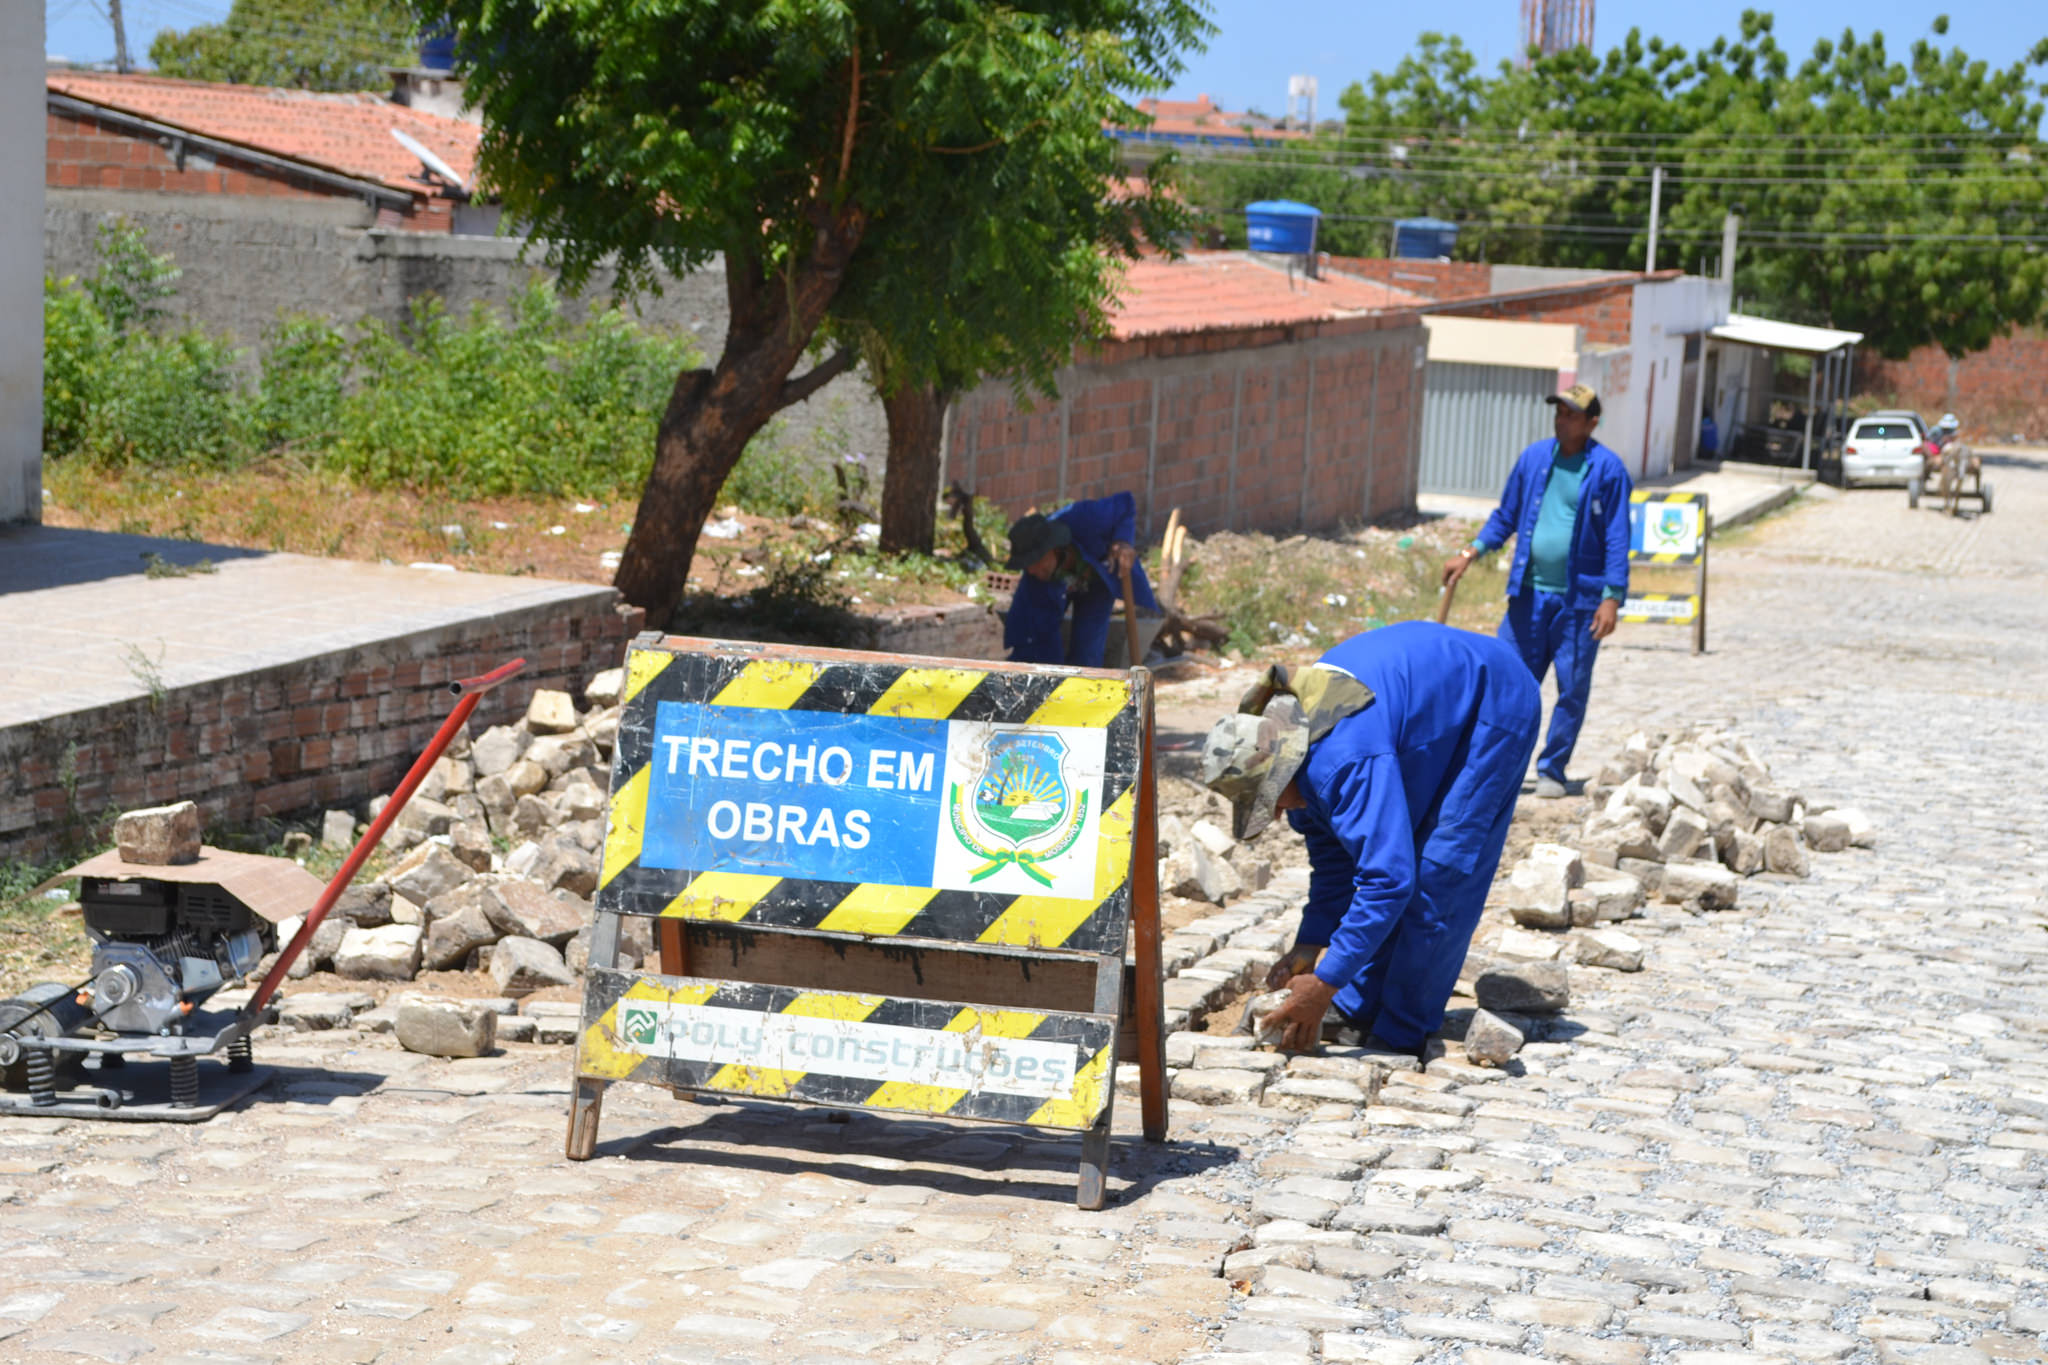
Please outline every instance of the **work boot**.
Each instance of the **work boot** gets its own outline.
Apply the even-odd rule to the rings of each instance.
[[[1539,775],[1534,788],[1534,796],[1544,799],[1553,799],[1565,797],[1568,793],[1565,783],[1557,778],[1543,775]]]

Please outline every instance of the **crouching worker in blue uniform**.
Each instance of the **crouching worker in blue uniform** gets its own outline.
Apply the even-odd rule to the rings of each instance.
[[[1537,682],[1554,666],[1557,697],[1544,747],[1537,761],[1536,796],[1550,798],[1566,796],[1566,769],[1584,720],[1598,643],[1614,631],[1628,586],[1630,476],[1618,455],[1591,438],[1601,414],[1600,399],[1583,383],[1544,400],[1553,406],[1554,439],[1532,443],[1517,459],[1499,504],[1472,545],[1443,565],[1446,586],[1460,579],[1477,555],[1497,550],[1513,536],[1515,548],[1507,585],[1508,608],[1497,633],[1513,644]]]
[[[1285,986],[1288,999],[1261,1022],[1265,1029],[1282,1028],[1283,1048],[1313,1051],[1331,1005],[1378,1049],[1419,1054],[1427,1037],[1438,1030],[1497,867],[1540,720],[1539,690],[1514,648],[1496,639],[1418,621],[1351,637],[1305,669],[1274,669],[1208,734],[1203,757],[1205,783],[1232,801],[1236,837],[1253,838],[1281,811],[1305,840],[1311,863],[1310,888],[1295,946],[1268,977],[1269,987]]]
[[[1157,611],[1157,604],[1135,552],[1135,501],[1129,492],[1120,492],[1105,498],[1077,502],[1049,516],[1029,514],[1011,526],[1008,568],[1021,573],[1005,624],[1005,641],[1011,661],[1089,667],[1103,666],[1112,606],[1121,598],[1119,572],[1128,566],[1139,607]],[[1061,630],[1071,603],[1072,625],[1064,644]]]

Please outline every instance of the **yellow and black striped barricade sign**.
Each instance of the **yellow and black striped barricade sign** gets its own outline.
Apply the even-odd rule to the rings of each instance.
[[[1629,558],[1631,565],[1666,566],[1693,566],[1695,580],[1692,594],[1644,593],[1630,595],[1620,609],[1619,621],[1627,623],[1685,625],[1693,628],[1693,653],[1705,651],[1708,545],[1711,526],[1707,494],[1658,490],[1637,490],[1631,493]]]
[[[1118,1046],[1140,1065],[1145,1135],[1165,1136],[1150,676],[642,635],[628,652],[567,1149],[578,1160],[593,1154],[604,1085],[632,1079],[675,1089],[1029,1125],[1083,1132],[1079,1203],[1103,1203]],[[621,916],[653,918],[661,971],[625,970],[617,961]],[[1138,966],[1126,1001],[1126,938],[1135,939]]]

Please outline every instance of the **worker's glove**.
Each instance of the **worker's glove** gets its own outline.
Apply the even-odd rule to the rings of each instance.
[[[1298,944],[1291,948],[1268,971],[1265,978],[1265,986],[1269,991],[1282,989],[1295,977],[1312,973],[1322,951],[1320,946],[1302,945]]]

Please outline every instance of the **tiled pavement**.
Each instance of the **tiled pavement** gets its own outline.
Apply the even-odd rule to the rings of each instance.
[[[192,542],[43,526],[0,527],[0,727],[149,695],[152,686],[180,687],[531,607],[609,598],[611,590],[600,586],[253,552]],[[144,574],[149,554],[173,566],[210,565],[213,571],[154,577]]]
[[[1116,1205],[1097,1215],[1070,1208],[1073,1142],[990,1129],[742,1105],[703,1107],[628,1086],[612,1091],[599,1161],[562,1162],[565,1054],[531,1047],[472,1062],[431,1062],[357,1033],[302,1035],[260,1047],[259,1058],[305,1069],[248,1109],[191,1129],[5,1121],[0,1144],[0,1347],[19,1361],[166,1360],[1186,1362],[1291,1365],[1323,1361],[1721,1365],[1760,1361],[1911,1361],[1955,1365],[2048,1358],[2048,825],[2040,805],[2048,703],[2048,460],[2006,456],[1995,517],[1956,524],[1878,490],[1818,500],[1717,550],[1712,652],[1693,660],[1677,633],[1625,635],[1603,652],[1585,754],[1598,756],[1634,728],[1713,716],[1737,723],[1789,786],[1875,815],[1877,848],[1816,857],[1807,882],[1747,882],[1742,909],[1701,919],[1666,911],[1629,926],[1653,945],[1641,975],[1576,972],[1571,1024],[1502,1073],[1448,1062],[1389,1079],[1376,1103],[1307,1109],[1176,1103],[1172,1143],[1120,1148]]]

